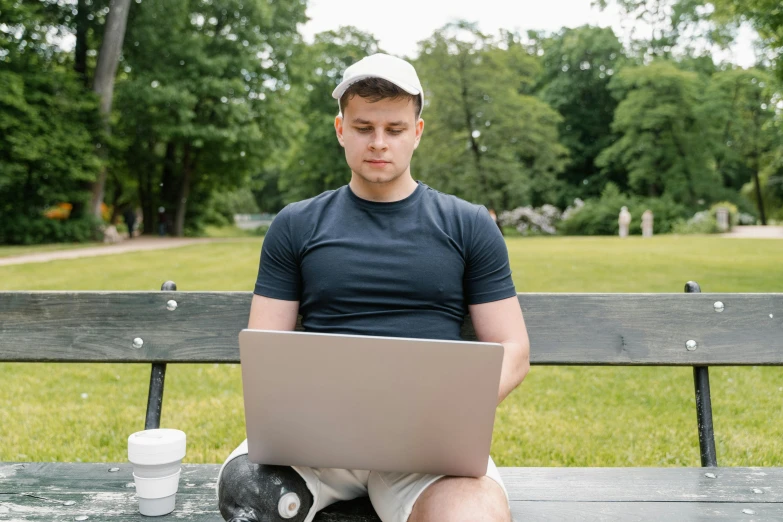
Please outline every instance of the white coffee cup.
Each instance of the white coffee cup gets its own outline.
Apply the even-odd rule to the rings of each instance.
[[[133,466],[133,474],[139,506],[139,512],[146,516],[158,516],[170,513],[174,510],[181,468],[181,461],[186,453],[186,437],[183,431],[172,429],[154,429],[134,433],[128,437],[128,457]]]

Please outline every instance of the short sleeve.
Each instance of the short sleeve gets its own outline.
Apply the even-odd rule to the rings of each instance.
[[[276,299],[292,301],[300,301],[301,289],[300,267],[297,243],[292,234],[290,207],[286,207],[275,217],[264,239],[262,247],[258,274],[254,292],[255,294]]]
[[[467,304],[478,304],[496,301],[516,296],[516,291],[512,280],[507,248],[503,237],[497,225],[490,216],[486,208],[482,206],[475,216],[468,245],[464,285]]]

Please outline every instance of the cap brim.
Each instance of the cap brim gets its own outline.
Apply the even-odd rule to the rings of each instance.
[[[369,78],[380,78],[388,81],[396,85],[405,91],[412,95],[421,95],[421,90],[413,86],[397,81],[385,76],[376,74],[367,74],[365,75],[358,75],[348,80],[342,82],[333,90],[332,97],[335,99],[339,100],[340,98],[351,85],[359,81]]]

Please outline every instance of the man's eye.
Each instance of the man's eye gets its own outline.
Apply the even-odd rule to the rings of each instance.
[[[372,131],[372,128],[368,127],[360,127],[356,129],[359,132],[364,133]]]
[[[391,133],[389,134],[398,135],[402,133],[402,130],[400,129],[391,129],[387,132]]]

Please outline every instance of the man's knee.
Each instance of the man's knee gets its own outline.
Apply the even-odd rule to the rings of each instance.
[[[488,477],[483,477],[478,479],[451,477],[445,477],[434,483],[424,491],[414,505],[413,510],[407,522],[436,521],[462,521],[483,520],[497,522],[507,522],[511,520],[511,516],[507,499],[503,490],[496,481]]]
[[[292,467],[260,465],[250,462],[245,454],[228,461],[223,469],[218,486],[218,497],[220,513],[225,520],[235,522],[304,522],[313,504],[313,498],[303,478]]]

